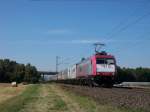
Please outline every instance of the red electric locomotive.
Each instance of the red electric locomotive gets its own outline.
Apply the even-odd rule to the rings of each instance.
[[[114,82],[114,76],[116,72],[116,61],[114,56],[110,55],[103,51],[104,52],[99,52],[89,58],[86,59],[81,61],[81,62],[77,64],[76,77],[77,79],[81,79],[84,83],[84,81],[88,82],[88,84],[95,85],[103,85],[112,86]]]

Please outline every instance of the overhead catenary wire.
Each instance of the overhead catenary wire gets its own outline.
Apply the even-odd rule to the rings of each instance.
[[[150,15],[150,12],[146,13],[145,14],[138,17],[133,21],[129,22],[127,22],[131,19],[131,15],[132,16],[136,13],[139,8],[137,8],[126,18],[125,18],[121,21],[113,28],[111,32],[113,33],[107,33],[105,37],[107,38],[105,39],[107,39],[111,38],[115,36],[121,32],[125,31],[126,30],[131,26],[136,24],[140,21],[144,19],[146,17]],[[149,3],[150,1],[146,0],[148,1],[144,3],[144,8],[145,7],[147,7],[145,5],[149,5]]]
[[[141,16],[134,21],[131,22],[121,28],[116,32],[114,33],[110,36],[109,35],[110,38],[115,36],[117,34],[127,29],[131,26],[134,25],[146,17],[150,15],[150,12],[146,13],[145,15]]]
[[[150,12],[148,11],[149,12],[142,14],[144,15],[139,16],[135,19],[134,20],[134,21],[129,22],[125,22],[130,20],[130,17],[129,19],[130,15],[126,20],[125,19],[122,21],[112,29],[113,32],[112,33],[108,33],[109,36],[106,36],[106,39],[109,39],[114,37],[120,33],[126,30],[132,26],[136,24],[147,17],[150,16]],[[136,44],[142,41],[135,41],[131,43],[133,44],[131,45],[138,45]],[[117,52],[122,50],[120,48],[120,47],[117,47]],[[136,14],[136,9],[132,14],[133,16],[135,12]],[[148,2],[147,5],[149,5]],[[141,35],[140,37],[142,37]]]

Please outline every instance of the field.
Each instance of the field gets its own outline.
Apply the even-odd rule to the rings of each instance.
[[[18,86],[20,87],[14,88],[9,85],[11,84],[1,83],[0,84],[0,104],[8,100],[9,99],[10,99],[20,94],[21,94],[21,92],[25,90],[25,86],[21,85]]]
[[[112,103],[111,103],[108,103],[108,98],[109,100],[111,102],[112,102],[112,99],[116,102],[114,98],[109,98],[113,97],[109,92],[110,96],[110,97],[107,98],[106,98],[108,93],[105,92],[109,91],[104,89],[103,91],[107,94],[101,97],[103,98],[101,99],[97,97],[97,101],[89,92],[89,88],[83,87],[79,87],[79,89],[76,88],[79,86],[69,86],[57,84],[39,84],[29,85],[23,86],[25,85],[20,85],[17,87],[10,87],[10,85],[6,84],[0,84],[0,112],[138,112],[136,111],[143,112],[148,111],[147,106],[142,108],[143,109],[120,107]],[[97,93],[93,92],[96,97],[96,94],[100,94],[100,92]],[[146,91],[147,93],[148,95],[149,91]],[[149,99],[150,97],[145,96]],[[101,102],[104,101],[104,103]]]

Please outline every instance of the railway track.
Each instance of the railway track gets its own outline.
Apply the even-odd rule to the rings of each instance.
[[[114,84],[112,87],[108,87],[104,85],[99,86],[101,85],[95,85],[91,87],[96,87],[101,88],[99,87],[106,88],[116,88],[129,89],[150,89],[150,86],[146,86],[132,85],[124,85],[118,84]],[[91,88],[90,85],[86,84],[82,85],[80,84],[74,84],[62,82],[56,82],[59,83],[67,85],[74,85],[87,87]],[[55,81],[54,80],[54,82],[55,82]]]

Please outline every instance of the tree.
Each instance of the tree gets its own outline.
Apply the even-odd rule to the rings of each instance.
[[[135,70],[134,69],[126,68],[122,68],[118,66],[117,69],[117,74],[115,78],[115,82],[117,83],[126,82],[131,82],[136,81],[136,77]]]
[[[32,83],[34,83],[38,82],[38,81],[40,77],[40,73],[39,75],[35,67],[30,65],[31,64],[27,64],[25,68],[25,74],[24,81]]]
[[[15,81],[19,83],[25,81],[31,83],[35,83],[39,81],[40,76],[38,72],[37,71],[36,67],[32,66],[30,65],[32,64],[27,64],[26,66],[23,64],[16,63],[15,61],[11,61],[8,59],[3,59],[5,60],[0,59],[0,82],[10,82]]]

